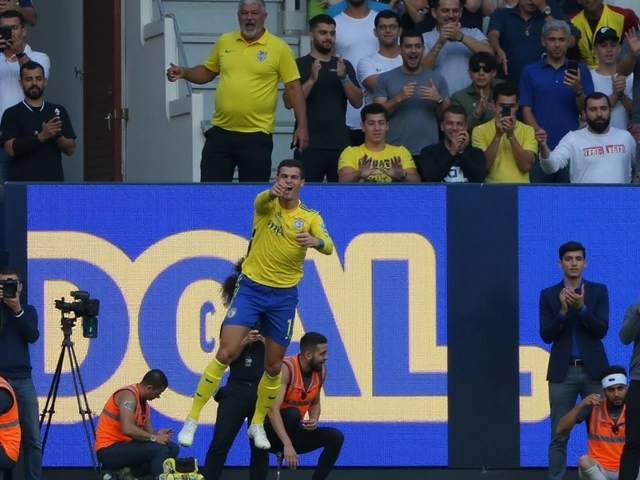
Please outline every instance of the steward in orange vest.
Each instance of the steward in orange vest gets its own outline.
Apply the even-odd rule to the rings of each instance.
[[[127,386],[119,389],[111,395],[101,413],[96,433],[95,452],[104,469],[123,471],[132,471],[134,476],[143,476],[151,474],[156,479],[163,471],[163,462],[168,458],[176,458],[179,452],[178,445],[170,441],[173,435],[173,429],[161,429],[156,431],[151,423],[149,402],[160,397],[169,384],[166,376],[161,370],[151,370],[145,375],[140,383]]]
[[[14,391],[6,379],[0,376],[0,470],[9,470],[13,468],[17,462],[20,453],[21,437],[21,431],[18,414],[18,406]]]
[[[300,341],[300,354],[288,357],[283,360],[282,375],[282,384],[264,426],[271,446],[270,452],[282,454],[290,469],[296,468],[298,461],[298,455],[323,448],[313,478],[319,480],[325,479],[330,473],[339,456],[344,440],[342,432],[335,428],[318,426],[321,409],[320,403],[322,386],[326,377],[326,369],[324,365],[328,357],[326,336],[315,332],[307,332]],[[250,468],[250,477],[255,480],[266,479],[268,472],[268,451],[258,449],[252,444]]]
[[[585,398],[560,420],[557,429],[557,434],[568,434],[575,425],[585,420],[588,434],[588,454],[580,457],[578,461],[578,466],[583,477],[592,478],[591,474],[598,472],[605,478],[609,479],[618,478],[618,473],[622,451],[626,440],[626,407],[625,402],[628,389],[626,371],[623,367],[611,366],[604,371],[601,380],[604,393],[604,398],[597,394],[590,395]]]

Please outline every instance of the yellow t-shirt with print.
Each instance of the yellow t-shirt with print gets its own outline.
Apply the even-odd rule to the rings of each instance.
[[[409,151],[404,146],[396,146],[387,144],[383,150],[379,151],[372,151],[368,149],[363,145],[352,147],[347,147],[341,154],[338,165],[338,171],[345,167],[350,167],[358,171],[360,167],[359,162],[365,155],[371,159],[374,172],[365,179],[364,182],[385,183],[389,183],[393,180],[383,171],[391,168],[391,163],[394,157],[400,157],[403,169],[416,168],[413,158]]]

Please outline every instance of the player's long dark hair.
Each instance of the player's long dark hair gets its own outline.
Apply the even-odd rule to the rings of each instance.
[[[246,257],[242,257],[235,263],[233,268],[234,272],[233,274],[226,278],[221,288],[221,293],[224,307],[229,307],[234,294],[238,278],[242,271],[242,264]]]

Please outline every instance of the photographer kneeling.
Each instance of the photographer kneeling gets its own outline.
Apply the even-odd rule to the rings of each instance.
[[[163,473],[163,462],[168,458],[176,458],[179,452],[178,445],[170,441],[173,435],[173,429],[161,429],[156,431],[151,423],[149,402],[159,397],[168,386],[167,376],[160,370],[154,369],[145,374],[140,383],[122,387],[112,394],[101,413],[96,433],[95,452],[104,469],[114,469],[121,478],[130,479],[140,476],[151,474],[154,479]]]

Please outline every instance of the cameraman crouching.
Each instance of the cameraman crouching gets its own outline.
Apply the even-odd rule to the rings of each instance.
[[[163,473],[163,462],[168,458],[176,458],[179,452],[178,445],[170,441],[173,435],[173,429],[161,429],[156,431],[151,423],[149,402],[159,397],[168,386],[167,376],[160,370],[154,369],[146,373],[140,383],[122,387],[112,394],[105,405],[100,417],[96,433],[95,452],[104,469],[115,469],[121,478],[131,478],[151,474],[154,479]]]
[[[38,317],[35,308],[30,305],[21,306],[20,296],[22,288],[19,271],[12,267],[2,267],[0,271],[0,352],[0,376],[5,378],[13,390],[17,403],[23,450],[24,479],[29,480],[40,480],[42,455],[40,438],[38,397],[32,379],[29,346],[39,340]],[[4,477],[9,478],[9,474]]]

